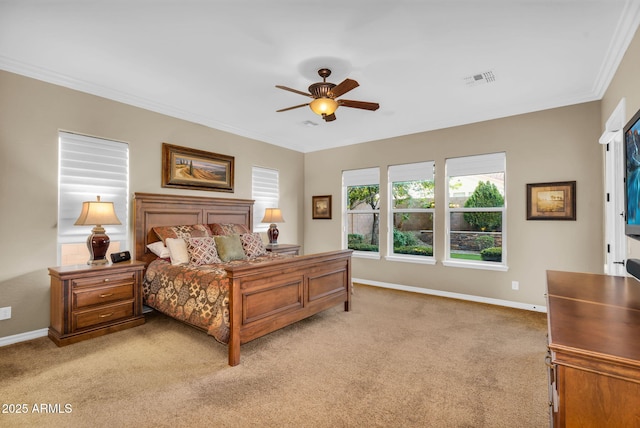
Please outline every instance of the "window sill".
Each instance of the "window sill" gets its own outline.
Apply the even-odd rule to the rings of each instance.
[[[378,252],[355,251],[354,251],[351,256],[355,258],[372,259],[379,260],[380,258],[380,253]]]
[[[387,257],[386,255],[385,260],[389,261],[400,262],[412,263],[421,264],[435,265],[436,261],[434,257],[418,256],[408,256],[392,255]]]
[[[474,262],[466,261],[450,260],[446,260],[441,263],[445,266],[450,267],[454,267],[476,269],[484,270],[501,271],[508,272],[508,266],[501,264],[494,263],[488,262]]]

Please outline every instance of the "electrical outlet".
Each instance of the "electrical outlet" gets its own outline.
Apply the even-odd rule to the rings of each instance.
[[[519,290],[519,282],[517,281],[512,281],[512,290]]]
[[[7,307],[0,308],[0,320],[4,320],[12,318],[11,317],[11,306]]]

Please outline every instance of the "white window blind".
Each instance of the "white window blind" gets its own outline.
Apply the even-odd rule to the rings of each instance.
[[[253,232],[266,232],[270,225],[262,222],[266,208],[278,208],[279,200],[279,171],[277,170],[254,166],[252,169],[252,199],[254,199],[253,224]]]
[[[376,168],[370,168],[355,170],[351,170],[343,171],[343,185],[346,187],[351,186],[355,186],[374,185],[379,184],[379,168],[375,167]]]
[[[505,166],[506,156],[504,152],[496,153],[479,155],[456,158],[447,159],[446,164],[447,176],[451,177],[486,174],[505,171]]]
[[[63,244],[78,243],[85,242],[90,234],[92,226],[74,226],[84,201],[95,201],[98,194],[104,202],[113,202],[116,214],[122,224],[105,226],[106,232],[112,242],[120,241],[120,250],[128,249],[129,210],[128,203],[129,171],[129,144],[65,132],[59,132],[59,180],[58,215],[58,255]]]
[[[392,183],[397,182],[420,181],[434,181],[434,161],[429,161],[427,162],[422,162],[410,164],[398,165],[393,165],[388,167],[389,182]]]

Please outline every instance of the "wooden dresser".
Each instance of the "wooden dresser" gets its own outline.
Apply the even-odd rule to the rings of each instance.
[[[131,261],[110,265],[95,266],[83,265],[55,267],[49,268],[51,280],[51,300],[50,323],[48,335],[58,346],[62,346],[143,324],[141,284],[145,263],[137,261]]]
[[[553,427],[640,427],[640,282],[632,278],[590,274],[547,271],[548,332],[549,344],[548,364],[550,400]]]

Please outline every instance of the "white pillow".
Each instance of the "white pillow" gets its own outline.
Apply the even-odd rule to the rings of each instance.
[[[180,238],[166,238],[166,244],[169,251],[172,265],[188,264],[189,258],[186,241]]]
[[[147,245],[147,248],[153,253],[157,256],[161,258],[170,258],[170,254],[168,249],[161,240]]]

